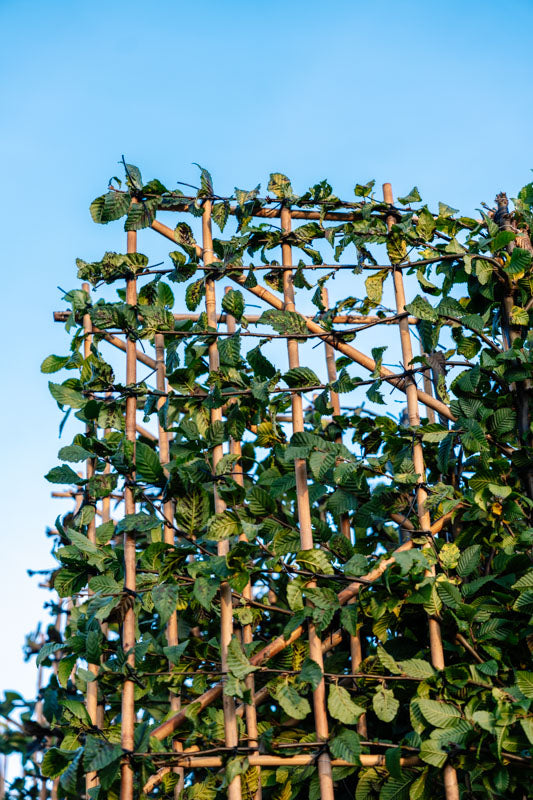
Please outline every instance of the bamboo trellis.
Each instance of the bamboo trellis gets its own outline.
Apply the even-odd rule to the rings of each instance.
[[[224,690],[229,645],[235,633],[253,652],[249,662],[260,674],[273,657],[306,636],[311,659],[324,671],[324,656],[344,641],[340,630],[321,640],[312,622],[296,626],[288,636],[281,635],[254,650],[254,623],[237,624],[233,612],[240,599],[227,581],[220,587],[220,644],[222,681],[213,683],[194,700],[196,714],[217,703],[223,710],[224,744],[217,753],[203,754],[197,746],[187,746],[178,734],[190,710],[178,691],[168,691],[168,715],[150,734],[169,746],[156,756],[157,771],[144,782],[143,794],[155,791],[170,772],[176,773],[175,797],[192,782],[196,770],[219,770],[226,762],[227,754],[246,756],[249,767],[256,767],[257,783],[252,800],[260,800],[262,769],[308,767],[317,768],[321,800],[334,800],[336,793],[332,768],[353,765],[350,761],[332,757],[328,749],[329,727],[324,675],[312,692],[315,734],[311,752],[292,756],[268,755],[261,751],[259,741],[260,706],[269,698],[269,686],[256,690],[253,671],[245,678],[250,700],[239,705]],[[280,297],[261,284],[248,285],[242,272],[230,272],[227,277],[268,307],[300,315],[308,334],[279,335],[286,340],[289,369],[300,367],[299,347],[309,339],[323,345],[324,365],[330,383],[337,379],[335,353],[341,354],[405,394],[410,426],[420,425],[420,403],[432,421],[435,413],[447,420],[455,419],[448,406],[432,395],[431,382],[425,379],[423,390],[416,385],[411,330],[417,320],[405,312],[406,298],[402,267],[391,265],[397,313],[388,316],[334,315],[330,322],[351,331],[397,326],[404,369],[394,372],[345,341],[342,329],[326,329],[299,308],[295,291],[292,246],[283,242],[281,266],[282,290]],[[211,271],[214,258],[211,224],[212,200],[203,201],[202,244],[195,249],[205,271],[205,314],[174,313],[174,320],[204,321],[212,334],[208,346],[209,370],[214,373],[219,369],[219,341],[236,333],[235,318],[229,313],[222,313]],[[99,330],[84,316],[85,356],[89,356],[94,335],[126,354],[125,381],[129,387],[138,381],[137,364],[155,371],[160,412],[170,391],[165,374],[165,351],[173,333],[156,332],[153,357],[141,350],[131,336]],[[121,721],[121,800],[133,800],[139,778],[132,759],[138,707],[135,700],[135,679],[126,677],[123,683]],[[169,435],[160,417],[156,434],[139,424],[137,399],[133,392],[126,398],[125,431],[134,456],[137,436],[154,441],[166,478],[171,457]],[[294,459],[300,546],[303,551],[316,548],[310,514],[309,481],[305,459]],[[420,440],[413,439],[413,458],[418,478],[416,501],[418,529],[434,536],[445,529],[451,518],[451,512],[432,522],[425,504],[426,497],[424,456]],[[293,221],[327,219],[340,221],[352,218],[350,210],[322,213],[283,205],[278,209],[259,209],[254,215],[260,218],[279,218],[283,232],[290,233]],[[337,596],[340,607],[356,601],[361,588],[377,581],[394,561],[394,553],[360,578],[349,583]],[[138,555],[134,530],[123,531],[125,593],[135,598]],[[385,766],[385,760],[363,714],[356,727],[369,749],[359,757],[361,766]],[[110,499],[123,503],[125,515],[135,514],[139,497],[127,483],[123,492],[106,497],[95,509],[105,523],[111,518]],[[132,672],[135,668],[136,615],[133,601],[126,609],[122,627],[123,649]],[[290,390],[291,414],[278,415],[279,424],[290,424],[293,434],[305,431],[305,410],[302,390]],[[361,674],[364,645],[359,632],[350,636],[347,678],[356,686]],[[92,723],[97,726],[105,716],[105,700],[99,696],[98,680],[88,683],[86,705]],[[428,624],[432,664],[438,671],[445,667],[439,622],[430,616]],[[163,541],[172,547],[179,533],[174,525],[175,501],[167,496],[162,501]],[[398,554],[417,547],[409,537],[415,527],[407,517],[392,512],[389,519],[399,526]],[[445,800],[460,799],[455,769],[447,763],[444,767]],[[236,460],[234,475],[237,483],[243,487],[242,443],[232,436],[227,447]],[[165,626],[168,647],[178,647],[179,610],[173,610]],[[238,773],[229,778],[226,795],[232,800],[247,798]],[[225,404],[210,408],[211,425],[223,422],[233,401],[230,396]],[[138,296],[137,279],[131,276],[126,282],[126,302],[135,307]],[[174,230],[155,219],[150,226],[154,232],[175,242]],[[348,514],[341,514],[338,527],[349,542],[353,537]],[[342,417],[343,409],[338,393],[331,392],[332,417]],[[225,454],[222,443],[212,447],[213,474]],[[253,581],[242,590],[242,597],[252,608],[256,594]],[[418,756],[402,754],[398,765],[407,768],[421,763]],[[138,252],[136,232],[127,232],[127,253]],[[227,505],[214,484],[215,512],[222,513]],[[383,185],[385,207],[394,204],[390,184]],[[87,773],[87,790],[98,785],[98,775],[94,772]],[[228,540],[218,543],[217,554],[223,558],[229,552]],[[245,323],[258,323],[260,315],[244,314]],[[87,460],[86,477],[94,475],[94,459]],[[76,496],[76,490],[53,493],[58,497]],[[67,312],[55,312],[55,321],[65,321]],[[94,542],[94,519],[89,526],[89,539]],[[322,292],[325,309],[330,305],[326,289]],[[175,211],[187,215],[189,207],[180,205]],[[246,723],[244,737],[238,721],[244,716]],[[389,230],[395,218],[384,214]],[[97,675],[99,665],[91,664],[90,669]],[[302,269],[321,269],[314,264]],[[253,331],[243,330],[242,335],[253,335]]]

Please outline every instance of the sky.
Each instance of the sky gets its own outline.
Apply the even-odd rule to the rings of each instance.
[[[503,11],[501,2],[344,1],[182,2],[105,2],[0,0],[0,84],[2,176],[2,285],[4,300],[1,311],[3,455],[0,474],[4,566],[0,589],[0,628],[2,635],[0,686],[30,694],[35,689],[35,664],[22,662],[23,637],[47,614],[41,610],[47,595],[25,571],[51,566],[45,527],[68,508],[50,497],[51,486],[42,477],[57,461],[59,415],[39,366],[46,354],[66,352],[67,339],[62,326],[52,323],[52,310],[62,307],[60,290],[77,286],[75,257],[98,261],[105,250],[124,251],[122,225],[95,226],[87,210],[92,199],[104,192],[122,154],[141,169],[146,180],[157,176],[172,189],[178,180],[197,182],[196,161],[211,169],[219,194],[267,183],[270,171],[287,173],[298,192],[327,176],[338,195],[351,200],[355,183],[391,181],[398,196],[417,185],[423,198],[431,203],[442,200],[470,215],[502,189],[512,196],[531,178],[533,118],[530,34],[533,23],[533,4],[516,0]],[[139,249],[155,261],[169,249],[142,233]]]

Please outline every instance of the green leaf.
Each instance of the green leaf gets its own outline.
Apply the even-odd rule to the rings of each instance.
[[[245,655],[241,646],[237,638],[233,636],[228,647],[227,662],[229,672],[234,675],[237,679],[241,680],[245,678],[246,676],[260,668],[251,665],[248,659]]]
[[[66,385],[49,382],[48,385],[50,392],[56,401],[62,406],[66,405],[75,408],[81,408],[84,404],[86,402],[82,394]]]
[[[432,677],[435,675],[435,671],[430,663],[422,659],[409,659],[398,663],[403,672],[410,677],[416,678],[420,678],[424,680]]]
[[[442,751],[440,744],[438,740],[429,739],[423,742],[420,749],[419,756],[424,762],[436,767],[441,768],[443,767],[447,760],[447,754]]]
[[[480,563],[481,545],[472,545],[464,550],[459,559],[457,565],[457,574],[462,577],[466,577],[476,570]]]
[[[312,691],[315,691],[322,679],[322,671],[318,663],[306,656],[299,675],[297,679],[298,682],[305,682],[310,684]]]
[[[330,741],[330,751],[335,758],[341,759],[355,765],[360,765],[360,759],[361,749],[360,738],[355,731],[348,729],[344,729]]]
[[[179,587],[175,584],[163,584],[154,587],[151,592],[151,596],[155,607],[160,617],[162,626],[166,624],[176,609],[179,593]]]
[[[512,589],[519,590],[533,588],[533,569],[529,569],[521,578],[512,585]]]
[[[118,744],[113,744],[105,740],[89,734],[86,738],[85,747],[83,757],[84,767],[85,771],[101,771],[115,762],[118,762],[123,754],[122,747]]]
[[[84,724],[91,725],[91,720],[84,704],[80,701],[67,698],[63,698],[61,701],[61,705],[72,714],[72,716],[84,723]]]
[[[175,515],[178,526],[187,533],[192,536],[198,536],[207,523],[210,509],[209,502],[209,497],[207,493],[203,488],[198,486],[190,489],[176,498],[176,506]]]
[[[208,579],[202,576],[196,578],[193,589],[194,596],[201,606],[208,611],[211,611],[212,602],[219,588],[217,582]]]
[[[295,367],[286,372],[282,377],[289,387],[293,388],[297,387],[312,386],[320,385],[320,381],[314,371],[307,367]]]
[[[156,483],[164,477],[163,469],[159,460],[159,456],[152,447],[142,442],[137,442],[135,450],[135,463],[137,472],[140,478],[149,483]]]
[[[222,233],[229,217],[230,209],[230,204],[226,201],[221,202],[213,204],[212,209],[212,218],[215,223],[219,228]]]
[[[64,644],[53,642],[47,642],[41,647],[37,656],[36,663],[37,666],[40,666],[49,656],[58,651],[64,649]]]
[[[438,203],[439,211],[439,217],[447,218],[458,212],[458,209],[453,208],[444,203],[440,202]]]
[[[69,356],[61,357],[56,355],[50,355],[44,359],[41,365],[41,373],[53,373],[58,371],[64,367],[72,358]]]
[[[377,653],[380,664],[387,670],[394,674],[401,674],[401,669],[394,658],[379,644],[377,647]]]
[[[412,774],[406,773],[399,777],[391,777],[386,780],[381,789],[379,797],[379,800],[409,800],[409,788],[413,780]],[[388,753],[393,751],[387,751]]]
[[[151,530],[160,526],[161,524],[160,520],[154,515],[149,515],[142,512],[133,514],[129,514],[119,521],[116,527],[116,533],[120,533],[126,531],[133,531],[142,532]]]
[[[92,457],[92,453],[78,445],[69,445],[60,449],[58,456],[61,460],[68,461],[72,463],[86,460]]]
[[[511,323],[514,325],[518,325],[527,326],[529,323],[529,312],[524,308],[515,305],[511,308],[510,317]]]
[[[460,550],[453,542],[445,542],[439,552],[439,560],[445,569],[454,569],[457,565],[460,555]]]
[[[109,192],[97,198],[91,203],[90,208],[91,217],[95,223],[104,224],[119,219],[127,213],[131,202],[131,196],[127,191],[126,193],[114,191]]]
[[[67,687],[68,680],[76,663],[77,659],[77,655],[73,655],[64,658],[60,660],[57,666],[57,674],[58,680],[60,684],[63,688]]]
[[[72,468],[67,465],[62,465],[52,469],[45,475],[45,479],[52,483],[65,484],[83,485],[86,481],[78,475]]]
[[[426,299],[419,295],[417,295],[411,303],[405,305],[405,310],[410,314],[420,319],[436,322],[438,318],[438,313],[429,303]]]
[[[533,699],[533,672],[531,671],[515,670],[515,678],[517,686],[524,696],[530,699]]]
[[[295,312],[276,310],[278,309],[269,309],[263,312],[257,324],[269,325],[275,329],[278,333],[286,334],[295,333],[306,333],[307,327],[304,318],[299,314]]]
[[[188,285],[185,294],[185,301],[188,311],[195,311],[205,294],[205,283],[203,278],[201,278],[196,281]]]
[[[509,263],[505,267],[506,273],[515,279],[515,280],[520,278],[531,269],[532,255],[529,251],[517,246],[513,249]]]
[[[533,718],[525,718],[520,720],[520,723],[525,734],[530,744],[533,745]]]
[[[249,509],[252,514],[256,516],[266,517],[274,512],[276,508],[276,504],[269,492],[258,486],[253,486],[246,495],[246,499],[249,504]]]
[[[281,173],[271,173],[267,188],[267,189],[275,194],[280,199],[293,197],[293,190],[289,179]]]
[[[225,511],[217,514],[210,518],[207,528],[206,538],[215,541],[221,541],[229,538],[233,536],[238,536],[242,529],[240,521],[235,512],[229,511]]]
[[[400,231],[393,228],[393,230],[388,234],[386,242],[387,253],[392,264],[400,264],[407,256],[407,249],[404,237]]]
[[[379,719],[385,722],[390,722],[395,718],[399,708],[399,702],[394,696],[393,691],[382,687],[374,694],[372,702],[374,711]]]
[[[130,206],[127,218],[124,227],[125,231],[135,231],[150,227],[155,218],[157,209],[159,204],[159,198],[155,197],[142,200],[141,202],[134,204]]]
[[[52,747],[44,753],[40,766],[40,771],[43,777],[54,779],[58,777],[65,771],[75,755],[75,753],[68,751],[63,751],[56,747]]]
[[[189,638],[178,645],[172,646],[167,646],[163,648],[164,653],[167,658],[171,664],[175,665],[179,664],[182,655],[186,649],[189,643]]]
[[[334,575],[334,570],[326,554],[323,550],[313,549],[309,550],[302,550],[297,554],[296,559],[297,563],[304,569],[328,575]]]
[[[230,289],[227,293],[225,293],[222,299],[222,309],[239,321],[243,314],[245,305],[243,295],[239,290]]]
[[[415,202],[420,202],[421,198],[417,187],[415,185],[410,192],[406,196],[402,197],[398,197],[398,202],[404,205]]]
[[[351,725],[356,724],[360,716],[364,713],[364,709],[353,702],[348,692],[345,688],[335,684],[331,684],[329,689],[328,700],[328,709],[331,716],[345,724]]]
[[[172,290],[168,284],[161,281],[157,285],[157,300],[160,305],[164,307],[172,308],[175,302],[174,297]]]
[[[431,241],[433,237],[433,233],[436,227],[436,224],[433,216],[426,206],[418,212],[418,221],[416,224],[417,235],[425,242]]]
[[[446,728],[453,727],[461,715],[460,711],[454,706],[448,703],[424,698],[417,699],[419,709],[427,721],[432,725],[439,728]]]
[[[383,285],[385,280],[388,275],[388,270],[382,270],[368,276],[365,281],[365,288],[368,299],[374,304],[378,305],[382,302]]]
[[[358,611],[356,604],[352,604],[341,607],[340,620],[341,626],[344,628],[354,637],[357,633]]]
[[[67,768],[62,774],[59,780],[60,781],[60,785],[67,795],[77,795],[81,778],[80,771],[82,752],[82,750],[79,750]]]
[[[484,259],[475,259],[475,272],[480,284],[483,285],[487,285],[491,279],[494,269],[494,265]]]
[[[68,536],[73,545],[83,552],[92,555],[98,554],[99,550],[95,544],[89,540],[87,536],[79,531],[70,528],[66,531]]]
[[[496,434],[500,436],[516,430],[517,419],[515,409],[507,408],[499,408],[494,411],[489,418],[492,427]]]
[[[309,703],[305,698],[301,697],[293,687],[285,681],[277,684],[275,695],[276,699],[287,714],[296,719],[305,719],[311,711]]]
[[[370,195],[375,184],[375,180],[372,180],[365,184],[356,184],[354,191],[355,196],[360,197],[367,197]]]
[[[104,523],[96,527],[95,533],[96,537],[97,544],[106,544],[113,538],[115,531],[115,526],[113,521],[109,520],[108,522]]]

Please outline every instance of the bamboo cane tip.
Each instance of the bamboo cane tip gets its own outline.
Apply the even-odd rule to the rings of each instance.
[[[383,198],[385,203],[392,204],[393,202],[393,196],[392,187],[391,183],[383,183]]]

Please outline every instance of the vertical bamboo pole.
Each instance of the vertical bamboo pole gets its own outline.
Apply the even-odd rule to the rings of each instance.
[[[298,517],[300,533],[300,545],[302,550],[314,549],[311,519],[306,461],[302,459],[295,459],[295,469]],[[313,702],[316,732],[318,740],[327,741],[329,736],[326,702],[325,682],[323,677],[313,694]],[[330,756],[327,752],[322,752],[318,758],[318,766],[321,800],[334,800],[334,794]],[[314,624],[310,621],[308,625],[310,658],[318,664],[323,672],[323,656],[322,645]],[[304,431],[304,423],[302,397],[300,393],[292,392],[292,425],[293,433]],[[283,269],[284,311],[295,311],[293,276],[291,269]],[[289,338],[287,342],[289,369],[299,367],[299,351],[298,340]],[[291,212],[289,207],[283,205],[281,211],[281,224],[282,232],[289,233],[291,229]],[[282,243],[282,263],[285,267],[292,266],[292,250],[290,244]]]
[[[350,635],[350,648],[352,672],[355,673],[359,671],[363,658],[360,632],[358,631],[356,635]],[[335,350],[327,341],[324,345],[328,380],[330,383],[336,381],[337,377]],[[342,535],[351,541],[351,535],[349,514],[341,514],[340,519],[340,527]],[[331,391],[330,394],[334,416],[341,416],[341,410],[340,401],[338,393]],[[367,736],[367,729],[366,714],[362,714],[357,724],[358,733],[366,738]],[[329,307],[329,296],[327,287],[323,286],[321,291],[323,305],[327,310]],[[342,433],[336,437],[335,441],[342,444]],[[357,602],[356,598],[351,602]]]
[[[426,507],[427,493],[425,487],[426,476],[422,445],[419,439],[415,439],[413,446],[413,460],[415,471],[418,475],[418,484],[416,492],[418,519],[422,530],[428,531],[431,526],[430,514]],[[444,669],[445,665],[440,625],[437,619],[428,617],[431,658],[433,666],[439,670]],[[407,316],[401,316],[398,323],[404,370],[412,369],[413,352],[408,320]],[[409,422],[412,427],[420,426],[420,418],[416,383],[412,375],[406,375],[406,393]],[[460,800],[456,770],[447,763],[444,767],[444,780],[446,800]],[[401,269],[392,269],[397,313],[402,315],[405,311],[406,299],[402,271]],[[385,203],[392,205],[393,197],[391,184],[386,182],[383,186],[383,196]],[[394,215],[387,215],[386,221],[389,232],[394,224]],[[435,574],[434,567],[428,574]]]
[[[220,644],[221,652],[222,672],[227,674],[227,661],[228,649],[233,633],[233,619],[231,587],[225,581],[220,588],[221,640]],[[226,747],[234,747],[238,746],[238,729],[234,698],[223,694],[223,701],[225,740]],[[202,233],[203,237],[202,252],[204,265],[209,265],[214,259],[211,225],[212,202],[206,199],[202,219]],[[206,270],[205,287],[205,302],[208,326],[216,330],[217,323],[215,283]],[[219,370],[219,356],[217,338],[213,337],[208,349],[210,371]],[[241,800],[241,780],[239,774],[228,785],[228,800]],[[217,445],[213,448],[212,459],[213,472],[223,456],[223,445]],[[222,513],[227,505],[217,492],[215,483],[214,494],[215,513]],[[225,540],[217,543],[218,556],[226,556],[229,551],[229,542]],[[222,420],[222,408],[217,408],[210,411],[211,424]]]
[[[165,351],[164,334],[158,333],[155,336],[156,370],[156,384],[159,391],[166,392]],[[174,546],[175,540],[172,522],[174,515],[174,503],[168,499],[163,506],[165,519],[164,528],[164,542]],[[159,459],[162,466],[167,465],[170,459],[169,438],[158,417],[158,429]],[[174,610],[167,624],[166,635],[168,646],[177,646],[179,642],[178,635],[178,623],[177,612]],[[176,800],[184,788],[184,768],[176,767],[172,770],[178,777],[178,782],[174,788],[174,793]],[[169,697],[171,711],[175,713],[179,711],[181,706],[180,696],[171,691]],[[174,741],[173,748],[177,753],[182,749],[181,743]],[[158,410],[165,404],[165,397],[161,396],[158,401]],[[165,476],[168,477],[168,470],[164,468]]]
[[[251,703],[245,705],[245,714],[248,739],[248,746],[254,748],[258,747],[257,713],[254,699],[255,691],[255,680],[252,672],[245,678],[245,685],[251,696]],[[242,638],[244,644],[251,644],[253,640],[253,632],[251,624],[247,624],[242,627]],[[239,485],[244,486],[242,465],[238,462],[233,467],[233,477]],[[230,452],[240,458],[242,454],[241,442],[230,436]],[[226,313],[227,333],[234,334],[236,330],[236,320],[231,314]],[[262,796],[261,777],[261,767],[256,767],[258,774],[258,787],[251,800],[261,800]],[[252,588],[249,580],[243,591],[243,596],[247,599],[252,599]],[[246,534],[241,534],[239,538],[243,541],[247,541]],[[226,287],[225,292],[230,291],[230,287]]]
[[[123,686],[121,718],[121,745],[125,753],[121,765],[121,800],[133,800],[134,784],[134,774],[128,756],[134,749],[135,706],[134,693],[135,683],[130,679],[126,679]],[[136,591],[136,544],[134,531],[124,531],[123,541],[124,549],[124,589],[129,593]],[[133,670],[135,666],[134,650],[136,639],[136,622],[134,604],[125,613],[122,628],[122,647],[127,654],[127,663]],[[131,443],[133,463],[135,463],[136,422],[136,413],[137,401],[135,396],[127,396],[126,401],[126,440]],[[130,385],[136,383],[136,343],[129,336],[126,341],[126,383]],[[126,302],[134,307],[137,302],[137,287],[135,278],[131,277],[126,280]],[[124,491],[125,509],[126,515],[135,514],[135,502],[132,488],[126,484]],[[127,253],[135,253],[137,246],[137,235],[135,231],[127,231]]]
[[[86,704],[87,712],[91,720],[91,723],[96,726],[98,722],[98,684],[97,679],[87,683]],[[84,337],[84,358],[87,359],[91,354],[91,347],[93,338],[92,333],[92,323],[89,313],[83,316]],[[96,771],[91,771],[86,774],[86,789],[87,795],[91,788],[98,786],[99,782]],[[87,527],[87,537],[91,543],[96,544],[96,530],[95,516],[93,516]],[[86,460],[86,477],[89,481],[94,475],[95,471],[95,461],[92,457]],[[99,664],[89,663],[88,666],[90,672],[96,676],[99,670]],[[94,426],[89,423],[86,426],[86,433],[88,437],[94,434]],[[90,291],[89,283],[82,283],[82,288],[88,295]],[[89,489],[86,489],[87,499],[90,500]]]
[[[101,504],[101,516],[102,524],[107,523],[110,519],[110,497],[108,496],[102,499]],[[100,701],[98,704],[97,713],[97,725],[101,730],[104,726],[105,720],[105,707],[104,702]],[[109,629],[108,623],[104,622],[100,627],[105,640],[107,640]],[[111,471],[111,466],[109,462],[107,462],[104,469],[104,474],[108,475]],[[110,433],[110,429],[104,429],[104,438]],[[102,656],[102,662],[106,659]]]

